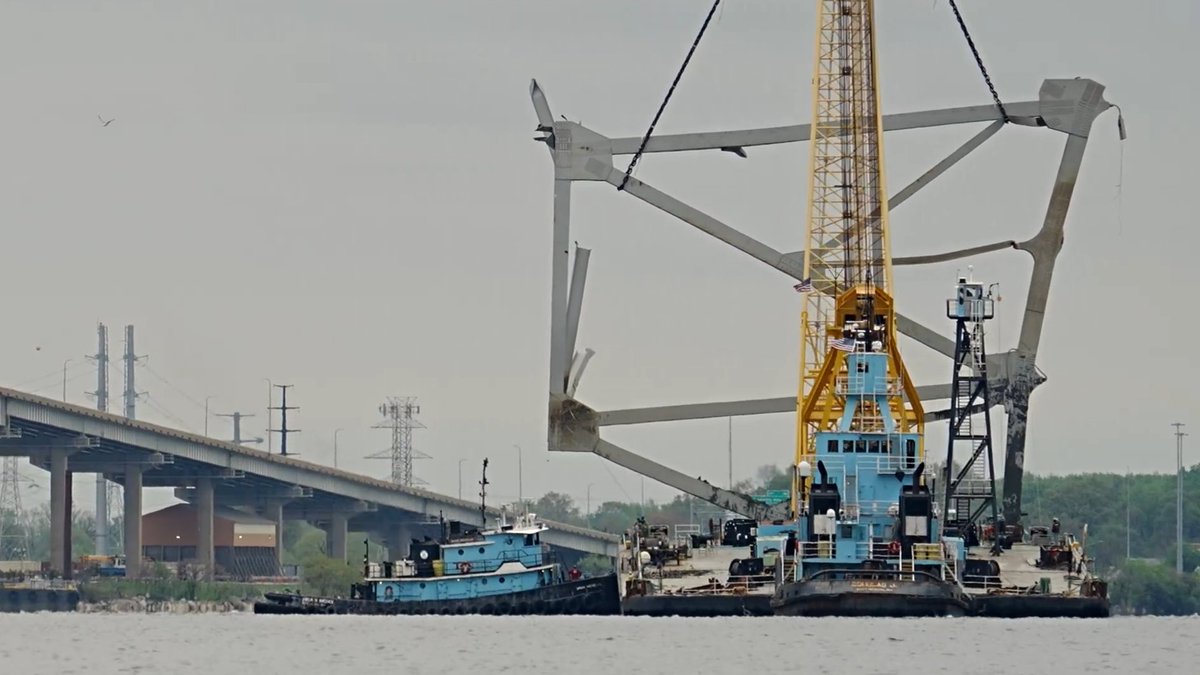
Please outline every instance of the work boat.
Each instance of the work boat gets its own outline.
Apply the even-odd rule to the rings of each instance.
[[[620,613],[619,592],[615,573],[593,578],[567,579],[561,567],[551,561],[547,545],[540,540],[548,528],[533,514],[526,514],[507,525],[503,516],[495,529],[449,535],[437,541],[413,542],[408,559],[364,563],[364,579],[351,587],[349,598],[320,598],[288,593],[268,593],[265,600],[255,604],[255,614],[488,614],[511,615],[573,614],[607,615]]]
[[[845,400],[845,412],[836,428],[816,433],[814,445],[817,475],[813,477],[811,464],[803,460],[798,466],[802,490],[798,497],[798,540],[791,577],[780,586],[771,601],[777,615],[806,616],[960,616],[970,613],[970,602],[958,580],[957,568],[964,556],[961,538],[941,537],[932,494],[923,481],[924,463],[919,461],[919,434],[899,432],[888,398],[902,395],[902,390],[889,375],[888,353],[857,325],[846,325],[846,370],[835,385]],[[852,420],[861,419],[861,410],[881,417],[875,431],[855,430]]]

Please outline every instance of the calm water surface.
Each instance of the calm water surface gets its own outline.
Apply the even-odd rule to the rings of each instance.
[[[801,619],[797,618],[663,619],[608,617],[297,617],[242,614],[160,615],[44,614],[0,615],[0,675],[138,673],[243,673],[251,675],[319,673],[418,675],[517,673],[528,675],[559,673],[611,674],[772,673],[971,673],[1200,673],[1200,618],[1117,618],[1105,620],[873,619]]]

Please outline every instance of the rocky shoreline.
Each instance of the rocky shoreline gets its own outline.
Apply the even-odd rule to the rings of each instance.
[[[96,602],[80,602],[76,611],[83,613],[162,613],[175,614],[252,612],[254,600],[199,601],[185,600],[149,600],[142,597],[107,600]]]

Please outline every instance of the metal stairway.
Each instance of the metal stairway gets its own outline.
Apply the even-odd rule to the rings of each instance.
[[[984,321],[994,316],[994,304],[989,291],[985,297],[982,285],[960,277],[955,298],[947,300],[947,317],[956,320],[956,334],[952,386],[951,411],[946,468],[948,476],[945,503],[947,509],[945,524],[964,534],[986,514],[995,522],[998,508],[996,493],[991,435],[990,404],[986,361]],[[963,466],[956,471],[954,466],[955,454],[963,458]]]

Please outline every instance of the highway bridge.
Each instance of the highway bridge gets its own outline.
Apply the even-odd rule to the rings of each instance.
[[[199,513],[198,562],[213,570],[213,508],[217,505],[253,510],[277,523],[276,557],[282,561],[282,526],[285,520],[304,520],[326,530],[328,555],[346,559],[348,531],[368,532],[383,542],[404,544],[440,518],[478,526],[480,519],[479,504],[210,438],[9,389],[0,387],[0,456],[29,457],[32,464],[50,472],[51,528],[51,569],[70,575],[70,524],[72,476],[77,473],[99,473],[124,486],[124,550],[130,577],[139,573],[142,548],[141,534],[142,488],[149,487],[174,487],[176,496],[197,506]],[[546,520],[550,530],[543,539],[552,546],[583,553],[616,556],[618,536]],[[499,515],[499,509],[489,509],[489,519]]]

